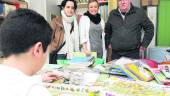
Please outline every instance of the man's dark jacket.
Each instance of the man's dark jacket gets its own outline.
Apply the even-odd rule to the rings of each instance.
[[[128,51],[136,49],[140,47],[141,46],[145,48],[147,48],[147,47],[151,41],[153,37],[154,33],[154,28],[153,24],[149,19],[146,14],[145,11],[132,5],[129,11],[125,15],[124,21],[123,19],[118,9],[118,8],[110,12],[110,14],[107,22],[105,28],[105,34],[106,32],[105,39],[105,44],[107,48],[110,43],[112,47],[112,50],[119,51]],[[141,33],[142,27],[144,31],[145,31],[143,40],[141,42]]]

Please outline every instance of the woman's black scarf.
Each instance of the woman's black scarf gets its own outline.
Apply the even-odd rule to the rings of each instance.
[[[90,18],[90,22],[91,21],[95,24],[99,24],[101,20],[100,14],[98,13],[95,15],[90,14],[89,11],[85,12],[84,15],[88,16]]]

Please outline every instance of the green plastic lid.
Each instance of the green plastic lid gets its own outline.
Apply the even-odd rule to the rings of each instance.
[[[94,65],[95,64],[104,64],[104,60],[101,58],[96,58],[95,61]]]
[[[70,60],[63,59],[59,59],[58,61],[57,59],[57,64],[59,64],[63,65],[68,64],[68,61]]]

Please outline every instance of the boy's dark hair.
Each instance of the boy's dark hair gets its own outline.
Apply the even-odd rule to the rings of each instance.
[[[77,7],[77,2],[74,0],[63,0],[61,4],[61,7],[64,8],[67,2],[70,1],[74,3],[74,8],[76,11]]]
[[[43,51],[46,52],[48,46],[51,41],[52,31],[52,30],[48,22],[39,14],[32,10],[28,9],[19,9],[15,11],[11,11],[7,16],[3,22],[0,29],[0,49],[2,52],[4,57],[7,57],[13,54],[18,54],[26,52],[35,44],[38,42],[41,42],[43,47]]]

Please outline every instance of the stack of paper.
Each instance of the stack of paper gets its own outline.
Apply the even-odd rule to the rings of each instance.
[[[113,65],[114,66],[110,68],[109,73],[111,74],[118,75],[127,76],[129,79],[136,80],[149,81],[153,79],[153,75],[152,74],[147,68],[147,67],[144,66],[143,63],[140,62],[136,60],[132,60],[128,58],[123,58],[125,57],[121,58],[114,63]]]
[[[74,68],[81,67],[79,68],[86,67],[87,67],[93,64],[94,62],[94,57],[93,56],[89,56],[87,57],[73,57],[69,62],[69,66]]]

